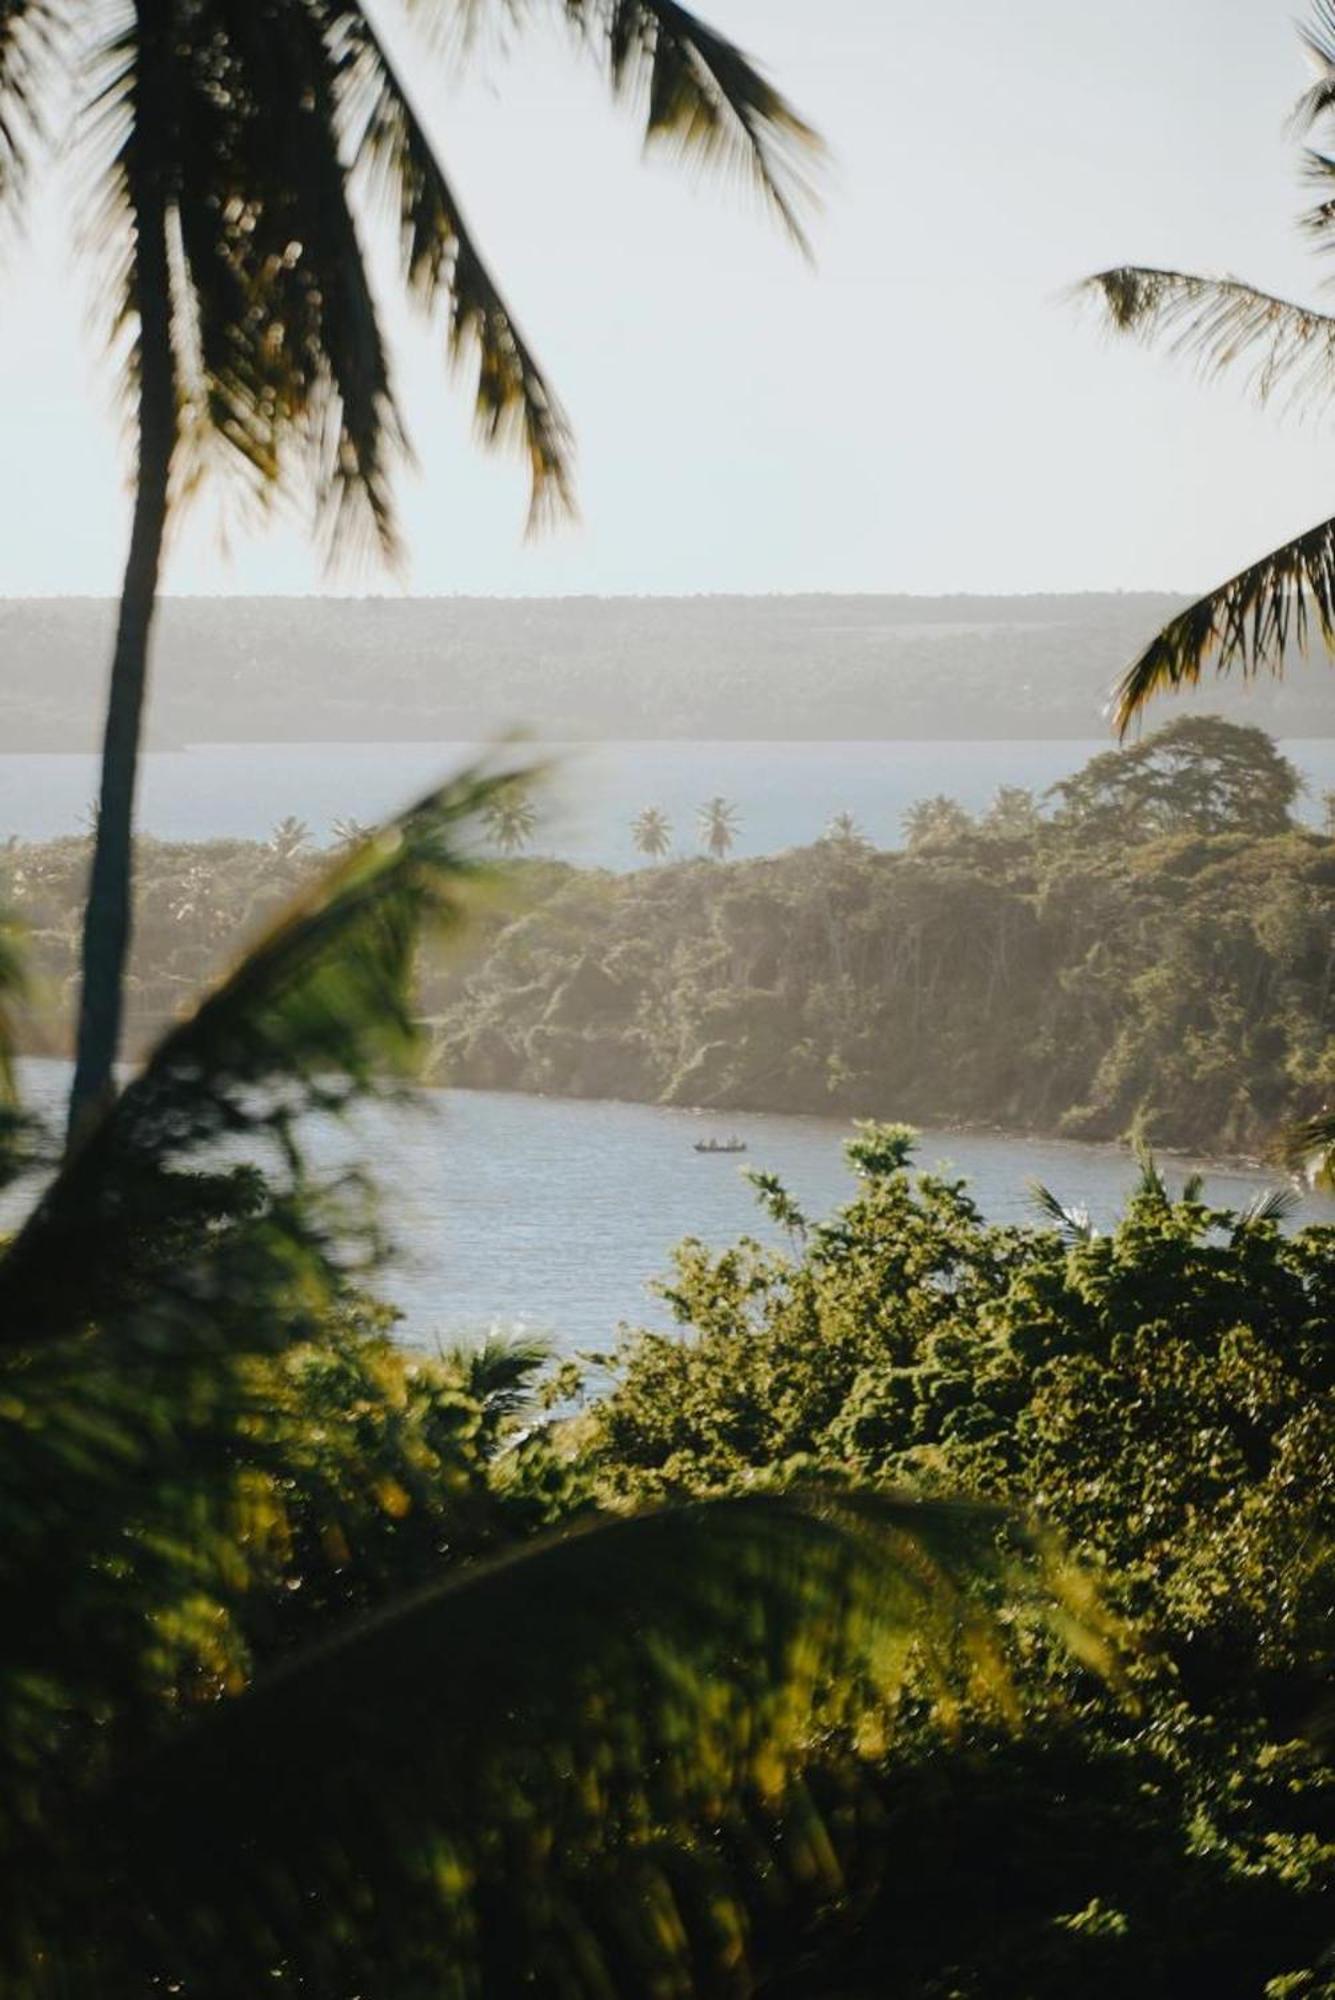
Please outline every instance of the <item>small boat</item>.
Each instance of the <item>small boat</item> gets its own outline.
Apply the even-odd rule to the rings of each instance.
[[[732,1135],[725,1139],[712,1138],[694,1142],[694,1149],[697,1153],[708,1154],[732,1154],[745,1153],[748,1148],[745,1140],[736,1135]]]

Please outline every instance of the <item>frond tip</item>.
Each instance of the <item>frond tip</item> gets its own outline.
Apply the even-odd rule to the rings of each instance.
[[[1290,642],[1305,649],[1313,621],[1324,645],[1335,648],[1335,522],[1333,518],[1306,532],[1252,564],[1178,615],[1160,630],[1119,682],[1113,697],[1113,724],[1123,737],[1153,695],[1197,684],[1211,660],[1221,675],[1236,665],[1247,678],[1266,671],[1280,676]]]
[[[1065,1203],[1049,1186],[1037,1180],[1030,1180],[1029,1185],[1030,1198],[1037,1211],[1049,1221],[1069,1244],[1091,1242],[1097,1233],[1088,1209],[1083,1205]]]
[[[1288,389],[1292,403],[1326,398],[1335,387],[1335,318],[1227,277],[1206,277],[1165,269],[1127,266],[1104,270],[1077,287],[1077,296],[1091,295],[1101,303],[1107,323],[1116,332],[1136,334],[1148,343],[1163,338],[1170,354],[1191,361],[1212,376],[1240,364],[1249,369],[1248,385],[1263,404],[1282,387]]]
[[[1283,1222],[1292,1214],[1299,1204],[1301,1196],[1297,1188],[1291,1185],[1259,1190],[1238,1214],[1233,1233],[1235,1242],[1260,1229]]]
[[[824,155],[818,135],[740,49],[674,0],[559,0],[568,19],[591,41],[602,44],[613,89],[645,104],[645,142],[665,145],[705,166],[739,174],[754,182],[800,248],[811,254],[802,216],[816,203],[809,171]]]

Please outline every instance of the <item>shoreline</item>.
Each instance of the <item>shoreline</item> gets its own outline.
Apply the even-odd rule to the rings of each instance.
[[[1037,1126],[1019,1127],[939,1115],[910,1116],[887,1113],[825,1112],[769,1106],[666,1104],[652,1099],[537,1091],[499,1084],[480,1085],[426,1077],[417,1087],[434,1097],[456,1092],[471,1097],[499,1096],[567,1106],[611,1106],[726,1122],[741,1119],[778,1119],[839,1128],[848,1137],[858,1123],[903,1123],[928,1136],[991,1140],[1020,1145],[1039,1144],[1081,1152],[1117,1153],[1129,1159],[1135,1158],[1135,1143],[1127,1138],[1081,1138]],[[1291,1184],[1291,1177],[1258,1154],[1206,1153],[1162,1142],[1147,1148],[1153,1158],[1188,1171],[1273,1177],[1276,1186]],[[69,1055],[20,1048],[16,1053],[17,1064],[39,1063],[73,1067]]]
[[[1040,1127],[1005,1126],[944,1116],[910,1116],[891,1113],[824,1112],[738,1105],[723,1107],[665,1103],[653,1099],[542,1092],[498,1084],[478,1085],[431,1078],[419,1086],[434,1093],[459,1092],[474,1096],[497,1095],[565,1105],[610,1105],[726,1121],[753,1118],[794,1120],[841,1127],[848,1135],[860,1123],[905,1124],[924,1135],[993,1140],[1019,1144],[1035,1143],[1079,1151],[1115,1152],[1134,1159],[1137,1147],[1129,1138],[1080,1138]],[[1186,1147],[1160,1143],[1146,1147],[1152,1157],[1190,1170],[1249,1175],[1273,1174],[1277,1184],[1287,1184],[1291,1177],[1258,1154],[1203,1154]]]

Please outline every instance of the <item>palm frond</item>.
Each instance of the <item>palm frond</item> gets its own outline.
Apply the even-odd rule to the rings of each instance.
[[[1331,248],[1332,231],[1335,227],[1335,159],[1316,149],[1307,149],[1303,156],[1303,178],[1319,197],[1300,217],[1300,225],[1320,251]]]
[[[408,451],[338,148],[337,66],[309,8],[259,9],[240,0],[219,0],[172,43],[160,87],[164,105],[152,118],[137,115],[143,57],[133,23],[119,22],[94,54],[82,149],[93,165],[95,194],[83,234],[100,261],[110,337],[134,382],[136,241],[132,179],[138,155],[151,144],[154,173],[167,190],[173,344],[178,376],[177,498],[191,492],[211,466],[236,476],[247,504],[263,512],[278,502],[309,505],[331,560],[375,546],[393,557],[397,547],[390,481],[394,461]]]
[[[1270,1156],[1276,1163],[1301,1176],[1309,1185],[1328,1187],[1335,1185],[1335,1111],[1327,1109],[1290,1127],[1280,1135],[1270,1150]]]
[[[1030,1197],[1036,1209],[1049,1220],[1068,1241],[1074,1243],[1092,1241],[1097,1233],[1088,1211],[1084,1206],[1065,1203],[1045,1184],[1035,1179],[1027,1183]]]
[[[1113,328],[1152,340],[1163,336],[1173,353],[1186,356],[1213,374],[1239,363],[1250,366],[1250,384],[1263,402],[1283,385],[1295,400],[1328,397],[1335,388],[1335,318],[1228,279],[1211,279],[1159,268],[1121,267],[1098,273],[1079,289],[1099,296]],[[1152,695],[1195,684],[1211,659],[1221,674],[1237,665],[1245,676],[1282,671],[1289,638],[1304,647],[1312,617],[1324,642],[1335,640],[1335,522],[1319,524],[1244,569],[1167,623],[1123,676],[1113,695],[1113,721],[1123,736]]]
[[[1306,132],[1335,105],[1335,9],[1329,0],[1314,0],[1310,21],[1299,28],[1300,37],[1317,73],[1315,82],[1299,99],[1290,117],[1290,130]]]
[[[1151,1200],[1165,1207],[1171,1207],[1172,1198],[1162,1172],[1150,1147],[1141,1140],[1133,1147],[1139,1170],[1135,1193],[1138,1198]]]
[[[1241,571],[1167,623],[1127,671],[1114,691],[1112,713],[1117,732],[1123,737],[1154,694],[1195,685],[1211,660],[1221,675],[1236,665],[1246,678],[1266,671],[1281,675],[1289,642],[1305,648],[1312,623],[1326,647],[1335,646],[1335,522],[1334,518],[1308,530]]]
[[[55,56],[63,24],[61,8],[51,0],[0,0],[0,203],[12,201],[24,191],[31,145],[42,136],[41,109],[47,70]]]
[[[987,1510],[837,1494],[793,1493],[740,1497],[596,1524],[460,1574],[291,1665],[212,1714],[110,1788],[94,1854],[100,1922],[126,1920],[132,1969],[146,1981],[176,1977],[203,2000],[249,1990],[275,1975],[311,1991],[517,1991],[542,1966],[555,1992],[673,1992],[728,1939],[734,1967],[746,1946],[745,1877],[807,1866],[830,1845],[824,1829],[814,1850],[786,1811],[819,1732],[831,1743],[878,1714],[917,1656],[940,1689],[980,1683],[1004,1702],[1006,1681],[994,1633],[960,1586],[997,1563],[1002,1517]]]
[[[454,1344],[444,1351],[444,1358],[456,1368],[466,1391],[480,1404],[489,1422],[496,1426],[510,1422],[530,1405],[536,1389],[536,1377],[553,1358],[552,1343],[540,1337],[489,1333],[478,1342]]]
[[[1301,1200],[1298,1190],[1291,1186],[1273,1188],[1260,1191],[1250,1199],[1239,1213],[1233,1231],[1234,1242],[1255,1230],[1281,1222],[1294,1212]]]
[[[1101,296],[1108,323],[1117,331],[1137,334],[1149,343],[1163,338],[1170,353],[1194,362],[1210,375],[1238,365],[1249,367],[1248,385],[1263,403],[1281,388],[1288,388],[1292,402],[1326,399],[1335,388],[1335,317],[1261,291],[1232,278],[1209,278],[1166,269],[1122,267],[1106,270],[1085,281],[1080,291]]]
[[[708,167],[751,179],[803,251],[810,250],[802,217],[815,201],[809,171],[824,152],[816,133],[735,45],[674,0],[557,0],[566,17],[606,63],[609,80],[617,93],[645,104],[645,141],[665,146]]]
[[[475,412],[479,434],[489,446],[517,439],[527,456],[531,482],[530,528],[553,516],[573,512],[572,440],[567,420],[478,250],[433,147],[384,46],[363,7],[333,4],[326,5],[327,33],[338,57],[340,102],[352,160],[387,190],[398,213],[403,272],[410,293],[430,313],[444,306],[449,352],[456,364],[477,357]]]
[[[207,50],[194,63],[187,134],[196,152],[182,192],[182,238],[201,247],[188,260],[202,327],[214,329],[208,373],[211,429],[253,460],[261,498],[268,491],[270,463],[281,473],[285,454],[293,460],[287,485],[308,484],[330,556],[373,542],[393,556],[397,547],[390,487],[391,467],[407,450],[339,147],[339,65],[311,8],[281,8],[273,18],[241,0],[217,0],[226,28],[226,89],[221,102]],[[246,313],[228,311],[238,283]],[[197,115],[206,102],[213,108],[212,132]],[[209,235],[213,215],[220,219],[220,239]]]
[[[76,1150],[0,1261],[0,1344],[23,1343],[69,1330],[134,1293],[145,1277],[135,1246],[177,1198],[178,1172],[224,1140],[266,1141],[299,1174],[298,1120],[308,1112],[339,1113],[366,1095],[392,1091],[425,1046],[413,1013],[412,974],[417,944],[425,931],[449,932],[469,913],[495,872],[469,848],[486,805],[515,775],[472,771],[433,793],[346,854],[296,898],[229,976],[157,1045],[145,1066]]]

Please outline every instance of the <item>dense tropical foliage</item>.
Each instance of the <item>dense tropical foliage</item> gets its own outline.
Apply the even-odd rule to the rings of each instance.
[[[263,504],[304,489],[331,544],[392,538],[391,469],[405,442],[354,220],[353,182],[390,191],[408,289],[475,360],[483,435],[521,439],[538,508],[569,497],[565,421],[478,256],[368,10],[350,0],[144,0],[93,14],[101,44],[49,0],[0,0],[0,202],[22,188],[38,114],[64,72],[93,91],[110,296],[137,419],[138,485],[98,804],[80,838],[5,848],[0,875],[0,1603],[0,1991],[8,1997],[453,2000],[1069,2000],[1319,2000],[1334,1993],[1335,1801],[1329,1635],[1335,1588],[1335,1228],[1290,1229],[1291,1191],[1214,1209],[1193,1177],[1176,1199],[1144,1145],[1140,1185],[1110,1232],[1041,1187],[1031,1227],[988,1225],[959,1180],[914,1172],[910,1127],[862,1121],[848,1147],[856,1195],[817,1220],[762,1163],[750,1175],[771,1241],[680,1245],[662,1288],[673,1330],[608,1330],[608,1350],[556,1365],[540,1345],[497,1338],[431,1356],[403,1346],[375,1284],[393,1241],[369,1171],[317,1172],[308,1137],[371,1106],[406,1117],[424,1065],[440,1079],[709,1104],[987,1118],[1099,1136],[1130,1130],[1201,1149],[1256,1146],[1294,1118],[1293,1163],[1332,1141],[1335,838],[1296,822],[1297,775],[1262,732],[1198,717],[1096,758],[1042,799],[1005,787],[983,815],[939,794],[906,814],[902,852],[878,852],[846,811],[809,850],[734,863],[740,808],[715,796],[696,815],[702,857],[619,876],[538,860],[499,870],[539,834],[529,770],[470,771],[378,829],[339,819],[330,854],[291,816],[265,842],[141,843],[137,943],[126,992],[143,1066],[115,1080],[140,711],[162,541],[173,505],[216,458]],[[553,0],[553,10],[647,106],[647,136],[752,172],[791,229],[811,134],[735,49],[670,0]],[[1335,641],[1330,524],[1237,577],[1161,633],[1123,686],[1121,720],[1206,660],[1275,667],[1309,616]],[[1325,386],[1332,322],[1234,284],[1123,270],[1096,281],[1118,325],[1171,332],[1212,365],[1257,351],[1262,385]],[[67,1145],[24,1109],[18,1048],[66,1045],[78,1006],[76,1108]],[[1335,111],[1335,5],[1318,0],[1309,122]],[[1317,237],[1330,233],[1333,164],[1314,153]],[[648,806],[632,837],[662,864],[672,829]]]
[[[361,1181],[319,1185],[303,1159],[302,1121],[397,1089],[426,1038],[414,1014],[412,950],[421,926],[453,932],[492,895],[485,811],[513,780],[469,779],[353,848],[298,894],[248,959],[165,1039],[0,1256],[2,1564],[10,1613],[0,1679],[5,1990],[135,1996],[157,1981],[211,2000],[244,1990],[813,1996],[1055,2000],[1067,1993],[1308,1997],[1330,1990],[1323,1911],[1335,1847],[1322,1715],[1332,1577],[1335,1229],[1285,1234],[1282,1197],[1236,1214],[1171,1196],[1150,1162],[1124,1221],[1106,1237],[1044,1190],[1034,1228],[987,1226],[959,1182],[911,1173],[912,1133],[867,1124],[849,1147],[860,1193],[842,1214],[817,1222],[763,1169],[751,1178],[788,1248],[682,1246],[666,1288],[678,1334],[627,1333],[618,1352],[552,1375],[542,1417],[542,1353],[496,1343],[432,1359],[402,1349],[369,1290],[382,1233]],[[41,1135],[10,1122],[7,1166],[41,1165]],[[1054,1532],[1082,1569],[1028,1554]],[[21,1001],[14,955],[2,963],[7,1001]]]
[[[988,1227],[960,1181],[912,1172],[912,1132],[866,1125],[847,1149],[860,1186],[851,1205],[827,1220],[809,1219],[772,1175],[750,1175],[789,1247],[682,1245],[664,1289],[678,1332],[628,1334],[578,1429],[598,1481],[634,1499],[743,1490],[786,1469],[937,1494],[965,1492],[1035,1509],[1081,1551],[1105,1600],[1133,1636],[1130,1696],[1084,1680],[1042,1642],[1026,1647],[1023,1733],[1011,1743],[967,1711],[953,1741],[907,1717],[877,1770],[880,1820],[861,1859],[867,1908],[854,1936],[834,1940],[824,1965],[775,1988],[793,1994],[976,1996],[1308,1996],[1335,1991],[1325,1902],[1335,1882],[1335,1776],[1325,1756],[1335,1513],[1335,1377],[1329,1332],[1335,1299],[1335,1229],[1284,1234],[1282,1196],[1239,1213],[1208,1208],[1193,1185],[1174,1200],[1149,1159],[1123,1220],[1106,1236],[1043,1190],[1035,1228]],[[913,1857],[895,1850],[911,1827]]]
[[[0,1566],[8,1615],[0,1655],[0,1979],[14,1996],[171,1991],[224,2000],[244,1991],[534,1993],[750,1991],[786,1924],[811,1927],[838,1891],[826,1811],[804,1773],[856,1790],[860,1736],[907,1686],[1010,1700],[998,1628],[976,1595],[988,1576],[1018,1610],[1021,1569],[1052,1611],[1084,1608],[1009,1512],[800,1481],[656,1512],[611,1505],[547,1435],[515,1430],[540,1357],[495,1345],[429,1362],[388,1344],[388,1321],[361,1290],[382,1241],[363,1176],[320,1183],[303,1155],[303,1122],[400,1093],[424,1039],[411,1011],[413,955],[424,931],[455,933],[494,885],[475,850],[488,807],[515,779],[469,776],[360,842],[292,900],[245,959],[170,1032],[43,1188],[0,1257]],[[3,1134],[6,1172],[41,1166],[40,1137],[12,1118]],[[19,979],[9,955],[0,967],[8,1000]]]

